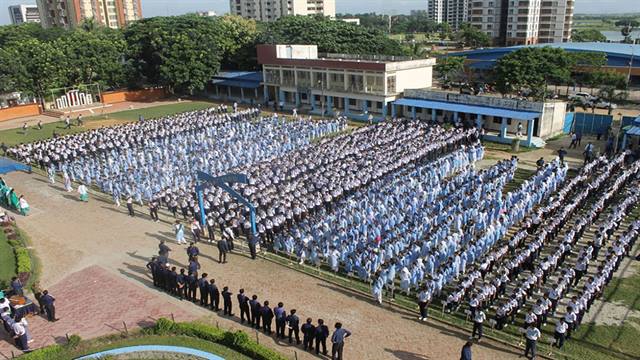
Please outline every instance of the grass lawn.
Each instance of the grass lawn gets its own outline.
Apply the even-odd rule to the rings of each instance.
[[[139,115],[143,115],[145,119],[151,119],[171,115],[183,112],[206,109],[216,104],[202,101],[186,101],[180,103],[170,104],[147,108],[122,111],[103,115],[99,115],[85,118],[85,125],[81,127],[73,126],[69,129],[65,129],[65,125],[63,121],[45,124],[44,123],[42,131],[34,128],[29,128],[26,133],[20,128],[0,131],[0,142],[4,143],[8,146],[13,146],[22,143],[27,143],[47,139],[53,136],[54,131],[60,135],[64,135],[77,133],[105,126],[111,126],[138,120]]]
[[[102,115],[95,116],[88,118],[89,121],[94,120],[100,120],[113,119],[131,122],[139,120],[139,115],[142,115],[145,119],[149,119],[162,117],[190,111],[202,110],[216,105],[215,103],[202,101],[187,101],[183,102],[146,108],[129,110]]]
[[[536,150],[538,149],[534,147],[525,147],[523,144],[524,140],[520,144],[519,149],[516,153],[512,151],[511,144],[505,144],[489,141],[484,141],[483,139],[482,144],[486,150],[501,151],[511,153],[513,154],[524,153]]]
[[[7,285],[10,283],[11,277],[15,276],[15,272],[16,268],[15,259],[14,253],[12,247],[8,244],[7,239],[4,232],[0,232],[0,283],[6,283]]]
[[[136,337],[124,339],[115,336],[113,340],[107,338],[88,341],[82,344],[70,354],[70,359],[76,357],[123,347],[145,345],[161,345],[186,347],[200,350],[217,355],[227,360],[249,360],[250,358],[226,347],[222,345],[201,339],[181,336],[145,336],[143,337]]]
[[[118,335],[112,335],[89,340],[83,340],[75,346],[63,346],[58,348],[62,351],[51,352],[51,348],[42,349],[46,352],[38,354],[34,353],[25,355],[26,359],[45,359],[54,358],[57,360],[71,360],[83,356],[119,348],[144,345],[154,345],[175,346],[191,348],[217,355],[227,360],[249,360],[250,358],[238,352],[217,343],[212,342],[193,337],[170,335],[163,336],[153,335],[145,335],[138,332],[125,337]],[[138,358],[134,355],[126,355],[127,359]]]

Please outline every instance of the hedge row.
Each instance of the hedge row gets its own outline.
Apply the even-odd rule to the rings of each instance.
[[[69,354],[80,344],[81,339],[78,335],[71,335],[67,344],[63,345],[58,344],[38,349],[20,356],[19,359],[24,360],[49,360],[53,359],[60,360],[72,359],[74,357]]]
[[[240,331],[231,332],[203,324],[197,323],[176,323],[165,318],[161,318],[156,322],[155,326],[144,330],[147,334],[164,335],[170,334],[187,336],[196,338],[221,344],[239,352],[254,359],[263,360],[287,360],[282,355],[272,350],[258,344],[250,339],[247,333]]]
[[[32,265],[30,255],[28,250],[23,244],[20,240],[9,240],[8,243],[13,248],[16,259],[16,266],[17,274],[19,275],[23,273],[30,273],[32,269]]]

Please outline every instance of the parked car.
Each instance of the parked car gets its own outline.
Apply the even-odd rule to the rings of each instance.
[[[605,100],[599,100],[593,103],[596,108],[605,109],[611,108],[612,109],[617,109],[617,104],[604,101]]]
[[[586,102],[590,102],[597,101],[597,97],[590,94],[586,92],[578,92],[574,94],[569,96],[570,101],[571,100],[579,98]]]

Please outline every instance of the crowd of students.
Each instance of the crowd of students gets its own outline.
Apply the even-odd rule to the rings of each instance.
[[[454,291],[455,299],[450,295],[446,305],[454,311],[461,305],[462,298],[468,300],[466,311],[474,323],[473,335],[482,336],[482,327],[487,318],[489,309],[495,308],[495,316],[491,323],[499,330],[516,321],[516,316],[529,304],[529,309],[523,313],[522,331],[526,340],[526,356],[535,357],[537,340],[541,337],[540,330],[550,317],[556,317],[557,304],[566,302],[566,311],[555,320],[554,332],[555,346],[561,348],[566,340],[577,327],[595,299],[601,294],[623,256],[627,254],[637,234],[637,221],[632,224],[626,234],[616,239],[607,249],[605,259],[597,268],[596,275],[586,276],[581,291],[577,286],[588,272],[589,262],[596,259],[600,250],[636,204],[640,195],[637,178],[640,167],[639,161],[625,166],[625,160],[629,159],[629,153],[623,153],[610,160],[601,157],[586,165],[575,178],[568,182],[529,218],[522,223],[522,228],[503,244],[491,252],[489,256],[481,261],[489,271],[478,275],[475,279],[465,279],[461,281],[462,292]],[[613,206],[612,211],[595,232],[595,238],[577,251],[578,241],[606,210]],[[590,201],[594,202],[582,215],[577,213]],[[553,250],[542,256],[545,247]],[[548,279],[558,279],[552,284],[548,284]],[[561,229],[565,229],[564,235],[560,235]]]

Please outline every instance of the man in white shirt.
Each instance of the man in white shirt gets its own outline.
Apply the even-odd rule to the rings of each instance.
[[[536,349],[537,341],[541,335],[540,331],[532,324],[526,329],[525,335],[526,339],[525,357],[532,359],[535,359],[536,355]],[[529,353],[532,355],[529,357]]]
[[[473,326],[472,337],[475,337],[476,333],[478,334],[478,339],[479,341],[482,337],[483,331],[483,323],[486,319],[486,315],[482,309],[477,309],[473,318],[474,324]]]
[[[426,285],[422,287],[422,291],[418,294],[418,303],[420,311],[420,315],[419,319],[422,321],[426,321],[427,317],[428,305],[431,299],[431,293],[428,289]]]
[[[554,346],[555,346],[560,349],[563,345],[565,340],[566,332],[567,332],[569,327],[568,326],[564,319],[559,319],[556,324],[554,334],[555,342]]]

